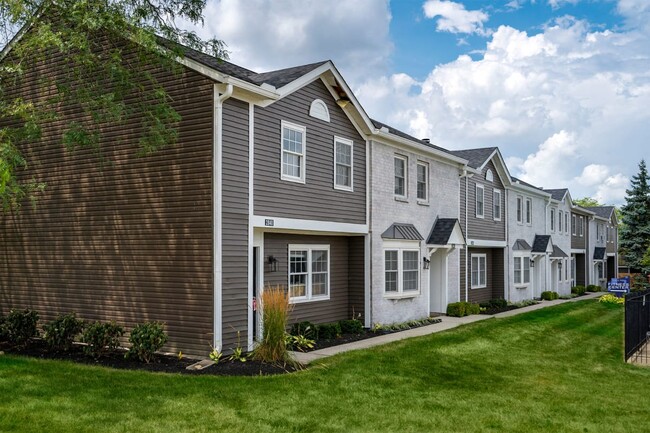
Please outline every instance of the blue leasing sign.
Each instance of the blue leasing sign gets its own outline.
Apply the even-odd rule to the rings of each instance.
[[[619,297],[630,292],[630,277],[629,276],[622,278],[613,278],[608,282],[608,286],[607,288],[608,292],[614,293]]]

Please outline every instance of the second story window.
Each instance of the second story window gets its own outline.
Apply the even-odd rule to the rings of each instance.
[[[526,201],[526,212],[525,210],[526,218],[526,223],[530,225],[531,223],[532,225],[532,200],[529,198],[527,198]]]
[[[583,237],[584,233],[584,218],[585,217],[581,216],[580,217],[579,231],[580,237]]]
[[[476,217],[480,218],[484,218],[484,186],[482,185],[477,184],[476,187]]]
[[[563,213],[560,209],[560,211],[558,211],[558,232],[561,233],[562,231],[563,217]]]
[[[523,213],[523,198],[518,196],[517,198],[516,211],[516,215],[517,221],[518,223],[522,223]]]
[[[555,229],[555,211],[556,210],[552,209],[550,211],[550,225],[551,231],[554,231]]]
[[[569,217],[568,212],[565,211],[565,233],[568,234],[569,234]]]
[[[281,125],[282,131],[282,164],[281,179],[291,181],[305,183],[305,158],[306,136],[306,129],[305,127],[289,123],[283,121]]]
[[[428,164],[419,162],[417,164],[417,197],[418,201],[424,202],[428,202],[428,180],[429,176],[428,171],[429,171]]]
[[[576,215],[572,215],[572,224],[571,222],[572,234],[574,236],[576,236]]]
[[[335,136],[334,143],[335,150],[334,161],[334,188],[352,191],[353,187],[353,141],[336,137]]]
[[[496,220],[501,220],[501,191],[497,190],[494,190],[493,195],[493,219]]]
[[[405,157],[399,156],[395,156],[394,161],[394,194],[396,197],[405,199],[407,195],[406,184],[406,179],[407,161]]]

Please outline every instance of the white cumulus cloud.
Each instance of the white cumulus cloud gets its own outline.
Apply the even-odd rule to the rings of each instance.
[[[454,33],[476,34],[485,35],[484,23],[489,20],[489,15],[481,10],[467,10],[463,4],[444,0],[429,0],[424,3],[423,8],[426,17],[432,19],[436,19],[436,27],[438,31]]]

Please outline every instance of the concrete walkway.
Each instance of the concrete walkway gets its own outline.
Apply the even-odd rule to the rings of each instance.
[[[596,298],[604,293],[587,293],[586,295],[568,300],[541,301],[537,304],[493,315],[474,315],[462,317],[457,317],[441,316],[441,322],[416,328],[375,337],[340,345],[317,350],[306,353],[298,352],[291,352],[295,360],[305,365],[321,359],[341,353],[354,350],[364,349],[410,338],[422,336],[444,331],[450,329],[463,325],[493,318],[500,318],[509,317],[544,308],[569,302],[573,302]]]

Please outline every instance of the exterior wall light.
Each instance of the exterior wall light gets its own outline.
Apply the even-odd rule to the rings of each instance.
[[[423,269],[427,270],[428,269],[430,268],[430,260],[425,257],[423,257]]]
[[[270,266],[271,270],[271,272],[277,272],[278,270],[278,259],[276,258],[272,255],[271,254],[268,258],[268,262]]]

